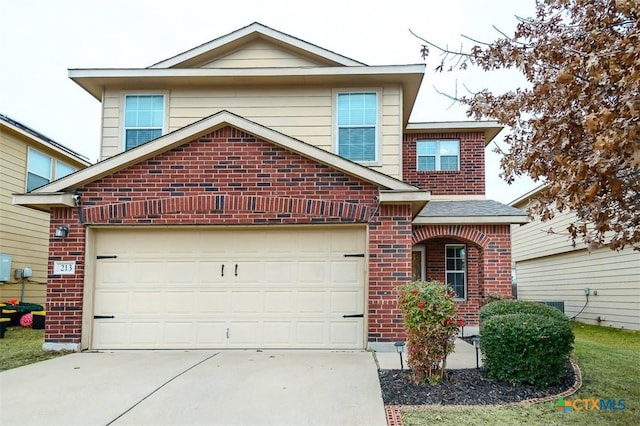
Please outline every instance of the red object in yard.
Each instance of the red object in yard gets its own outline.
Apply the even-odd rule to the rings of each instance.
[[[31,328],[32,326],[33,321],[33,317],[31,313],[27,313],[29,314],[24,314],[20,319],[20,325],[23,327],[27,328]]]

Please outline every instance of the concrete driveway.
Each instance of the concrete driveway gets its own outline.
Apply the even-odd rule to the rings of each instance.
[[[125,351],[73,354],[0,373],[0,424],[9,425],[279,425],[387,425],[374,358],[370,352],[294,351],[209,351]]]

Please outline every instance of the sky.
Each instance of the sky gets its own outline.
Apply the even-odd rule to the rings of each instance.
[[[0,112],[16,120],[86,156],[94,163],[98,158],[100,139],[100,103],[68,78],[68,68],[143,68],[257,21],[272,28],[370,65],[413,64],[425,63],[420,54],[421,41],[412,35],[409,30],[439,45],[459,48],[473,45],[461,35],[488,42],[500,37],[494,27],[511,34],[516,24],[515,16],[532,16],[534,0],[451,0],[443,1],[413,0],[327,0],[314,2],[278,0],[233,0],[229,1],[201,0],[0,0]],[[504,72],[489,74],[476,70],[435,73],[439,58],[434,50],[427,62],[426,72],[410,122],[468,120],[465,108],[439,93],[462,94],[487,88],[497,91],[511,90],[526,84],[517,73]],[[487,198],[508,203],[539,185],[524,178],[509,186],[499,176],[499,156],[487,148]],[[499,145],[507,130],[503,131],[495,140]]]

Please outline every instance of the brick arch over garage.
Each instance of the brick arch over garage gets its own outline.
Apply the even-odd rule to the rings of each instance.
[[[424,240],[436,238],[450,238],[461,239],[472,243],[484,249],[489,245],[490,239],[487,234],[472,226],[466,225],[431,225],[427,226],[417,227],[413,229],[413,244],[418,244]]]
[[[97,224],[117,222],[149,217],[162,217],[163,215],[190,214],[195,220],[198,215],[210,216],[217,214],[229,215],[240,214],[261,215],[270,214],[285,215],[291,217],[307,217],[317,219],[333,219],[346,222],[366,222],[371,218],[372,210],[370,206],[360,203],[352,203],[340,201],[282,197],[229,195],[225,194],[215,195],[200,195],[135,201],[88,207],[84,210],[84,223]],[[189,221],[190,217],[183,217],[183,220]]]

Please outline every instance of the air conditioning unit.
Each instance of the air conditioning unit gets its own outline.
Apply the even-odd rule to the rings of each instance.
[[[564,307],[564,301],[543,301],[539,302],[549,306],[553,307],[559,310],[563,313],[565,312]]]

